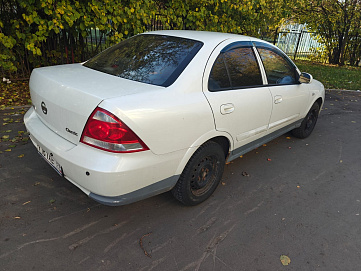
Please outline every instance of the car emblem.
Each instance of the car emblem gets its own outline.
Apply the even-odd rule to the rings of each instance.
[[[42,112],[46,115],[47,113],[47,108],[44,102],[42,102],[41,105]]]

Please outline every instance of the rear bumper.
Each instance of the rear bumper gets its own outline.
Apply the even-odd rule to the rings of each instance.
[[[177,181],[178,177],[175,173],[187,150],[182,150],[162,155],[156,155],[150,151],[146,151],[126,154],[121,154],[111,153],[93,148],[81,143],[74,144],[61,137],[46,126],[38,117],[33,108],[30,108],[24,117],[24,122],[33,143],[52,155],[52,157],[62,166],[64,177],[75,185],[92,198],[97,201],[107,205],[121,205],[129,203],[161,193],[171,189]]]
[[[108,197],[95,194],[91,192],[88,196],[98,202],[102,204],[112,206],[116,206],[123,205],[131,203],[153,196],[170,190],[170,188],[174,186],[180,176],[173,176],[163,180],[155,183],[135,191],[120,196],[112,197]]]

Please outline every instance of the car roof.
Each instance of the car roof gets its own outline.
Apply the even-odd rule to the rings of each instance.
[[[144,33],[145,34],[152,34],[163,35],[179,37],[191,39],[200,41],[204,43],[207,43],[211,41],[216,43],[216,41],[221,42],[228,39],[232,39],[236,38],[240,41],[245,40],[243,41],[256,40],[261,41],[261,40],[242,35],[236,34],[225,33],[217,32],[202,31],[188,30],[162,30],[158,31],[152,31]]]

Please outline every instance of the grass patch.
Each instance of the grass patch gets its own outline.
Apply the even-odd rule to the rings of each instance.
[[[320,81],[324,84],[325,88],[334,89],[357,90],[361,90],[361,67],[342,66],[342,67],[334,65],[316,63],[309,61],[304,61],[298,60],[294,62],[302,72],[307,72],[311,74],[316,79]]]

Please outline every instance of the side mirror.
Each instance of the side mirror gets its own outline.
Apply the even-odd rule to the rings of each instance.
[[[311,83],[313,79],[312,75],[308,73],[302,72],[299,78],[299,82],[301,83],[305,83],[307,84]]]

